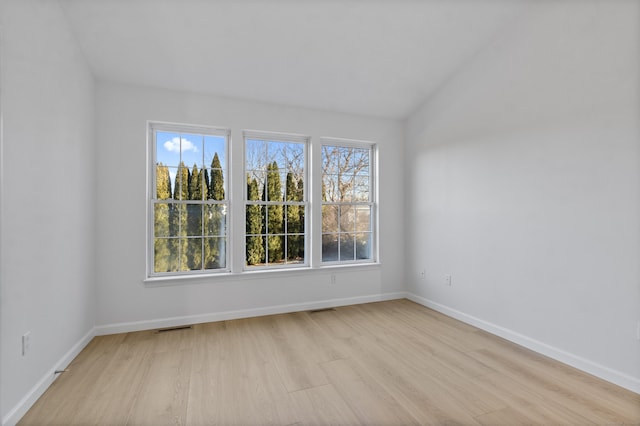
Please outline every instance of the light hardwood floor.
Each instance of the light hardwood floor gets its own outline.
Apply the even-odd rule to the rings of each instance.
[[[460,424],[465,425],[581,425],[640,424],[640,396],[404,299],[338,308],[326,312],[305,312],[195,325],[190,329],[160,333],[149,331],[96,337],[22,419],[21,425],[356,425]]]

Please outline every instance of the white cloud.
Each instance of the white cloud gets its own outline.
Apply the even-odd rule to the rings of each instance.
[[[165,142],[163,146],[167,151],[172,152],[180,152],[180,148],[183,151],[181,152],[188,151],[198,152],[198,147],[186,138],[175,137],[170,140]]]

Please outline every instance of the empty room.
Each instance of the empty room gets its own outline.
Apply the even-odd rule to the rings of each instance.
[[[0,0],[0,416],[2,426],[25,425],[589,425],[640,424],[640,1],[625,0]]]

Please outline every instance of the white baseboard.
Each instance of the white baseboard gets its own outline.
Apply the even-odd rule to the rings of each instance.
[[[96,335],[103,335],[148,330],[227,320],[253,317],[318,309],[398,299],[406,298],[407,294],[403,292],[396,292],[346,298],[334,299],[264,307],[185,316],[105,325],[95,327]]]
[[[499,326],[430,300],[407,292],[406,297],[410,300],[493,334],[546,356],[634,392],[640,394],[640,379],[628,375],[549,345],[503,327]]]
[[[95,329],[91,329],[88,333],[79,340],[39,381],[19,402],[14,408],[10,410],[2,420],[2,426],[14,426],[18,422],[49,387],[53,383],[57,377],[54,371],[64,370],[73,360],[88,344],[95,336]]]

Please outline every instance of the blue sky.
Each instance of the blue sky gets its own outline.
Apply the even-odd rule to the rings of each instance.
[[[218,154],[222,168],[225,168],[226,158],[226,142],[225,137],[221,136],[168,132],[161,132],[159,130],[156,134],[156,162],[169,166],[170,175],[173,183],[175,180],[176,171],[181,161],[191,170],[195,163],[200,170],[204,167],[209,168],[216,152]]]

